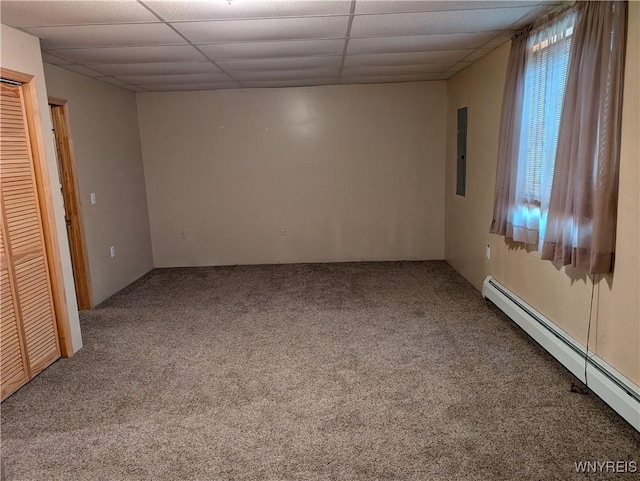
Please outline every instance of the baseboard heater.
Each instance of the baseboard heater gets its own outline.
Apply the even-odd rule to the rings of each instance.
[[[582,345],[491,276],[487,276],[483,284],[482,295],[492,302],[581,381],[587,384],[589,388],[619,414],[637,430],[640,431],[640,388],[589,350],[586,356],[587,368],[587,377],[585,381],[585,350]]]

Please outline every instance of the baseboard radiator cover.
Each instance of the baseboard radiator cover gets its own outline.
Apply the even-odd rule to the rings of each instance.
[[[589,388],[636,429],[640,432],[640,388],[592,352],[586,354],[587,366],[587,375],[585,381],[585,348],[569,335],[491,276],[488,276],[483,283],[482,296],[492,302],[582,382],[587,384]]]

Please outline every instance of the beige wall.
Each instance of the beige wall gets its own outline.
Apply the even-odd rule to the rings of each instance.
[[[209,265],[371,260],[442,259],[444,255],[444,178],[446,82],[422,82],[399,84],[207,91],[203,92],[145,93],[137,95],[154,255],[155,267]]]
[[[134,93],[76,74],[52,65],[45,64],[45,73],[49,95],[67,100],[68,104],[89,261],[94,299],[96,304],[104,300],[153,268],[153,263],[144,176],[139,134],[136,102]],[[115,246],[117,256],[110,258],[110,246]],[[93,206],[90,201],[90,193],[95,193],[97,202]]]
[[[485,276],[491,274],[583,344],[586,340],[591,292],[591,282],[584,273],[565,268],[559,270],[549,262],[540,260],[536,251],[531,253],[506,245],[503,238],[488,233],[492,214],[500,110],[509,48],[508,43],[456,75],[448,84],[448,113],[446,191],[446,260],[479,289]],[[620,169],[619,210],[616,251],[617,263],[614,276],[597,282],[590,346],[602,358],[635,383],[640,386],[640,174],[639,170],[640,146],[639,97],[638,92],[640,63],[639,18],[640,3],[630,2],[630,8]],[[456,109],[468,105],[468,162],[467,197],[455,196],[456,140]],[[491,244],[491,260],[485,260],[486,244]]]
[[[34,76],[40,105],[41,123],[44,133],[51,132],[51,123],[48,111],[47,92],[39,43],[39,39],[9,27],[0,24],[0,66]],[[64,287],[68,308],[72,350],[76,353],[82,346],[82,340],[69,251],[63,247],[68,245],[61,192],[56,189],[52,189],[52,199],[59,245],[62,249],[60,254],[64,281]],[[52,186],[58,185],[56,161],[53,140],[50,135],[43,135],[45,153]]]

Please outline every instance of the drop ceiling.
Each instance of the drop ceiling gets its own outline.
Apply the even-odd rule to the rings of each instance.
[[[455,1],[349,0],[216,0],[181,1],[87,0],[2,1],[0,5],[0,22],[40,37],[44,61],[83,75],[133,91],[201,90],[252,87],[277,87],[334,84],[397,82],[446,79],[508,40],[513,32],[562,3],[557,1]]]

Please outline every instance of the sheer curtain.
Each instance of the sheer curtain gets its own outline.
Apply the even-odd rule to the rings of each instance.
[[[516,201],[515,181],[517,170],[517,159],[521,127],[521,112],[522,108],[527,44],[529,34],[529,30],[525,30],[513,36],[507,67],[507,73],[502,105],[497,166],[495,188],[493,217],[490,230],[491,233],[513,238],[512,214]]]
[[[568,11],[531,31],[526,30],[513,37],[508,65],[501,121],[493,219],[490,232],[503,235],[516,241],[539,247],[544,237],[561,113],[567,75],[567,70],[575,13]]]
[[[587,270],[591,273],[607,273],[612,270],[614,256],[619,152],[627,15],[627,3],[620,1],[579,3],[569,67],[566,95],[564,101],[546,231],[541,258]]]

